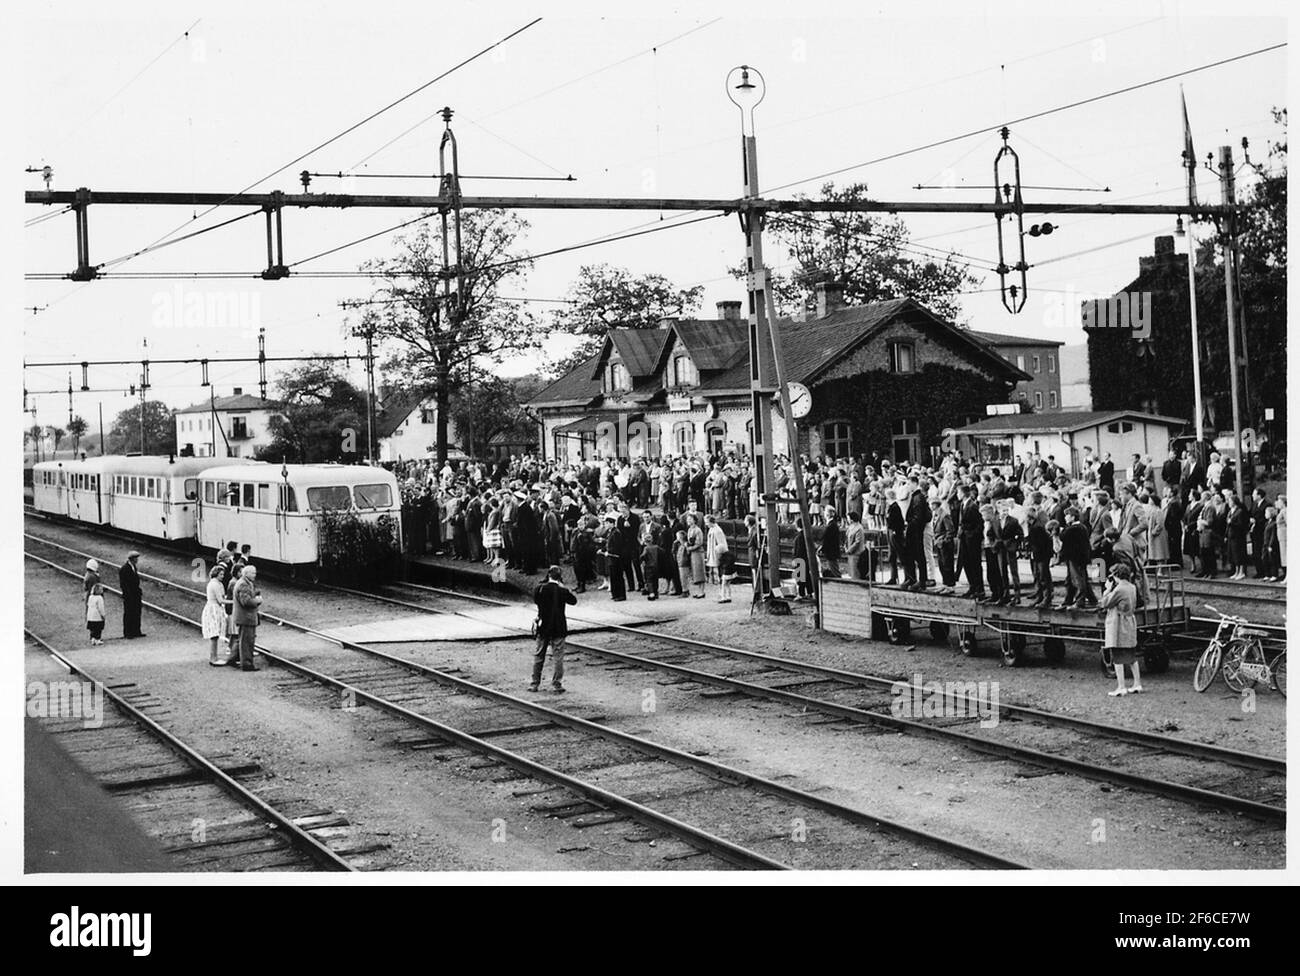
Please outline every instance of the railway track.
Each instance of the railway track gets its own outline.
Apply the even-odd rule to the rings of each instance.
[[[732,694],[791,705],[851,724],[866,724],[958,742],[974,751],[1272,821],[1285,820],[1285,760],[1073,717],[1023,706],[972,698],[965,687],[941,695],[950,706],[963,705],[965,714],[939,721],[895,716],[892,706],[899,692],[913,693],[895,678],[847,671],[635,627],[611,626],[601,645],[571,633],[565,646],[619,669],[662,672],[685,684],[711,687]],[[509,605],[504,601],[409,583],[386,587],[389,593],[402,590],[480,604]],[[392,596],[345,591],[426,612],[456,613],[454,608]],[[986,725],[987,715],[996,711],[996,725]]]
[[[45,717],[39,721],[72,758],[124,806],[181,871],[354,871],[369,861],[366,855],[380,848],[372,845],[347,846],[348,819],[307,801],[278,799],[274,804],[265,795],[274,785],[256,766],[233,764],[226,756],[207,757],[162,726],[156,718],[165,705],[131,685],[108,685],[29,629],[25,631],[28,648],[45,653],[63,670],[102,690],[105,713],[90,725],[81,717]]]
[[[519,777],[565,790],[568,798],[553,805],[553,816],[588,816],[596,824],[633,820],[652,837],[665,834],[720,862],[742,868],[1025,868],[1020,861],[828,800],[824,797],[649,740],[562,708],[537,704],[373,647],[324,635],[305,624],[267,614],[265,619],[318,639],[321,651],[293,656],[258,646],[262,660],[332,690],[353,704],[377,708],[419,730],[430,747],[463,750]],[[182,595],[191,610],[202,592],[172,581],[142,574],[142,579],[162,587],[166,594]],[[175,609],[147,601],[148,609],[197,628],[197,622]],[[44,546],[84,559],[94,555],[28,535],[28,545]],[[27,551],[26,558],[73,578],[82,573]],[[339,649],[352,653],[340,660]]]

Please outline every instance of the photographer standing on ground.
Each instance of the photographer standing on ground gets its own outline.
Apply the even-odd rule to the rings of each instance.
[[[529,691],[537,692],[539,688],[548,647],[551,649],[553,661],[552,690],[558,694],[565,691],[562,685],[565,641],[567,637],[566,605],[576,605],[578,597],[561,582],[562,576],[560,566],[552,565],[548,570],[546,580],[535,588],[534,598],[538,613],[536,636],[537,642]]]

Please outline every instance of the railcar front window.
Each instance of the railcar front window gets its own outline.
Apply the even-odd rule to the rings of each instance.
[[[350,508],[352,503],[351,492],[347,486],[334,486],[312,487],[307,488],[307,503],[310,510],[315,511]]]
[[[354,490],[357,507],[371,509],[388,508],[392,506],[392,498],[391,489],[388,484],[372,484],[368,485],[355,485]]]
[[[186,479],[184,482],[184,493],[186,501],[195,501],[198,499],[197,484],[197,479]]]

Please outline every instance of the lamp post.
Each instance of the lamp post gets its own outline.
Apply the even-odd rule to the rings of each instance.
[[[753,420],[756,492],[767,525],[768,584],[774,596],[780,589],[780,547],[775,474],[775,445],[772,432],[771,409],[774,392],[780,396],[786,429],[789,455],[799,501],[807,563],[802,569],[809,584],[815,587],[816,569],[801,469],[798,462],[797,437],[780,359],[780,341],[774,321],[767,271],[762,260],[762,231],[765,215],[761,207],[743,207],[739,214],[746,239],[746,277],[749,300],[748,330],[751,401]],[[742,153],[746,203],[752,203],[760,198],[754,111],[765,97],[765,82],[760,71],[744,64],[729,71],[726,82],[727,97],[741,111]]]

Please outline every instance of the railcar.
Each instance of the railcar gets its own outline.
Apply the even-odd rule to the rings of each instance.
[[[214,465],[214,458],[174,458],[167,456],[107,457],[104,473],[108,489],[108,523],[118,529],[168,541],[194,540],[197,530],[199,474]],[[230,466],[253,464],[249,459],[230,459],[222,464]]]
[[[353,510],[368,522],[388,514],[394,521],[400,542],[401,501],[396,476],[382,468],[356,465],[303,464],[281,465],[260,462],[242,466],[231,465],[208,468],[199,474],[199,512],[197,538],[200,546],[212,552],[232,541],[251,546],[251,557],[293,566],[316,563],[318,556],[316,516],[325,511]]]
[[[108,486],[105,473],[109,462],[117,459],[103,457],[40,462],[33,466],[33,505],[38,511],[90,524],[100,525],[109,523]]]

